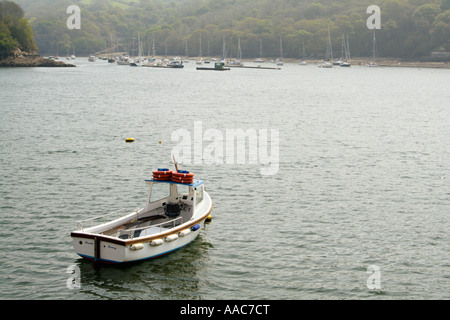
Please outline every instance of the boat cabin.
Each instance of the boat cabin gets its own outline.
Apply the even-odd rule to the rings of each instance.
[[[149,186],[148,197],[143,212],[150,212],[156,210],[160,213],[170,218],[179,217],[183,212],[186,217],[188,211],[192,217],[192,215],[202,203],[204,196],[204,180],[194,180],[194,182],[190,184],[180,183],[172,181],[144,180]]]

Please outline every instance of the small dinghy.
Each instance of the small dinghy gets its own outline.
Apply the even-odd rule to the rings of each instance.
[[[201,224],[211,220],[212,202],[210,195],[206,192],[204,181],[195,178],[193,173],[183,170],[179,170],[175,161],[176,170],[172,171],[164,168],[153,171],[153,179],[145,180],[149,188],[147,199],[144,207],[134,212],[128,213],[122,210],[98,217],[89,218],[78,222],[78,230],[71,232],[75,252],[80,256],[88,260],[106,263],[120,263],[131,262],[154,258],[164,255],[187,245],[197,237],[201,230]]]

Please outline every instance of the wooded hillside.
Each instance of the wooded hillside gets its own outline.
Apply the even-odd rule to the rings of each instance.
[[[450,0],[253,0],[83,0],[79,1],[57,0],[17,0],[23,7],[34,31],[40,54],[65,55],[74,52],[78,55],[88,55],[119,43],[118,51],[131,51],[134,38],[137,49],[137,34],[143,41],[144,53],[151,53],[151,41],[154,40],[156,55],[198,56],[201,50],[203,56],[221,56],[224,38],[229,56],[236,55],[238,37],[244,58],[254,58],[260,56],[260,43],[263,57],[278,57],[280,53],[280,37],[283,44],[283,56],[287,58],[302,58],[304,45],[307,58],[320,58],[325,55],[329,29],[334,50],[340,55],[342,34],[348,35],[351,56],[363,57],[372,55],[372,31],[367,29],[366,22],[370,15],[365,12],[369,5],[376,4],[381,8],[381,30],[376,31],[378,56],[411,59],[429,56],[432,51],[450,51]],[[69,30],[65,24],[69,16],[66,12],[67,6],[77,4],[81,9],[81,30]]]
[[[0,1],[0,58],[2,58],[13,55],[18,49],[29,53],[33,53],[38,49],[33,38],[33,32],[26,18],[24,18],[24,13],[21,7],[14,2],[6,1]]]

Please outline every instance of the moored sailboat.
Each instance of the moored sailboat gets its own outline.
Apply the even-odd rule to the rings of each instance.
[[[343,40],[342,38],[343,43],[342,43],[345,56],[345,58],[340,65],[342,67],[350,67],[351,65],[349,61],[350,59],[350,51],[348,39],[348,34],[346,39],[344,33],[343,35]]]
[[[367,67],[378,67],[378,64],[376,62],[376,45],[375,28],[373,31],[373,41],[372,48],[373,56],[372,61],[370,61],[367,63],[366,64]]]
[[[298,64],[302,66],[306,66],[307,64],[305,60],[305,47],[303,41],[302,44],[303,52],[302,59]]]
[[[254,62],[257,63],[264,63],[265,61],[262,57],[262,39],[260,39],[260,53],[259,58],[255,59]]]
[[[328,61],[333,61],[333,55],[331,42],[330,31],[328,27],[328,37],[327,46],[326,60],[323,60],[318,66],[318,67],[323,68],[333,68],[333,63]]]
[[[276,61],[275,63],[280,66],[282,66],[284,64],[283,61],[283,50],[282,43],[282,39],[280,36],[280,56]]]

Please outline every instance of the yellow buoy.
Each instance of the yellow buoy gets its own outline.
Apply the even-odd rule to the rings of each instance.
[[[210,216],[209,214],[205,220],[205,222],[209,223],[210,221],[211,223],[212,218],[211,214]]]
[[[134,138],[130,137],[131,138],[126,138],[125,141],[128,142],[134,142]]]
[[[160,144],[163,142],[160,140],[159,143]]]

